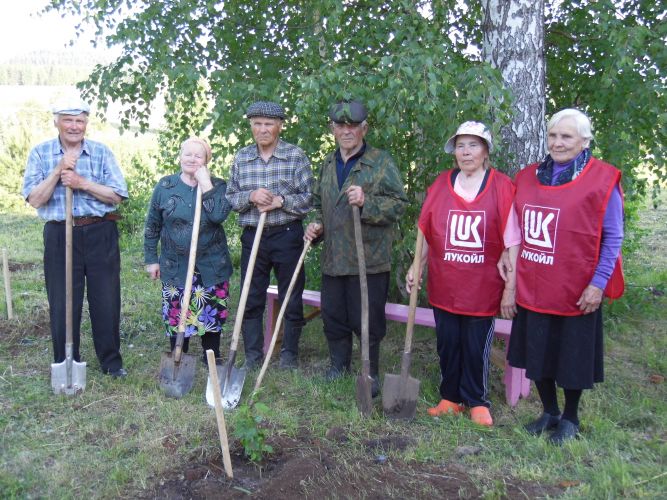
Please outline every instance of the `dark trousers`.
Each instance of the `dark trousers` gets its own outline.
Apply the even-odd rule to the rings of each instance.
[[[350,336],[355,333],[358,337],[361,333],[361,297],[359,279],[359,275],[341,276],[322,275],[321,310],[325,336],[329,340],[338,340]],[[390,272],[367,274],[369,311],[369,345],[378,344],[386,335],[386,327],[385,306],[388,295]]]
[[[245,309],[244,319],[248,320],[262,318],[266,303],[266,291],[270,283],[270,275],[272,268],[277,278],[279,301],[283,301],[303,249],[304,243],[303,237],[304,233],[301,221],[296,221],[281,226],[265,228],[261,238]],[[299,325],[303,325],[303,311],[302,296],[305,284],[305,274],[303,266],[300,271],[285,312],[285,321],[295,323]],[[245,279],[255,232],[255,227],[244,227],[241,238],[242,249],[241,260],[241,290]]]
[[[114,221],[104,221],[98,223],[73,228],[72,275],[73,356],[76,361],[80,361],[80,327],[82,312],[84,289],[86,290],[92,329],[93,343],[102,371],[116,370],[122,367],[119,327],[120,317],[120,253],[118,243],[118,230]],[[54,356],[54,361],[58,363],[65,360],[65,347],[66,335],[65,326],[66,304],[65,275],[65,224],[46,223],[44,227],[44,262],[45,282],[47,291]]]
[[[441,376],[440,393],[442,398],[457,403],[463,403],[469,407],[480,406],[490,407],[487,397],[487,384],[491,346],[494,329],[494,317],[477,317],[451,313],[438,308],[433,308],[436,326],[437,348],[440,361]]]

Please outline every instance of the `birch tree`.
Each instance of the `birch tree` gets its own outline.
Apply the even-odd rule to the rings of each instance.
[[[545,149],[545,70],[544,47],[544,0],[484,0],[484,17],[483,26],[484,36],[482,56],[484,61],[499,69],[506,85],[512,92],[514,99],[512,122],[501,129],[501,140],[506,158],[510,163],[509,172],[514,173],[529,164],[538,161],[544,156]]]

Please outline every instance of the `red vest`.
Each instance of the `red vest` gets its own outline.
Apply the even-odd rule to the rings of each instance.
[[[452,170],[443,172],[429,188],[420,216],[419,225],[429,245],[428,258],[428,276],[427,285],[429,301],[432,305],[453,313],[477,316],[489,316],[498,313],[504,285],[496,266],[504,247],[503,235],[508,215],[512,205],[514,190],[513,182],[505,175],[492,168],[484,190],[473,201],[468,202],[455,193],[451,180]]]
[[[537,164],[531,165],[518,173],[516,179],[516,209],[519,215],[523,235],[517,263],[517,303],[526,308],[537,312],[569,316],[583,315],[576,304],[585,288],[589,285],[598,262],[603,221],[608,201],[615,187],[620,182],[621,174],[616,168],[593,157],[577,178],[561,186],[545,186],[540,184],[536,176]],[[619,256],[616,266],[604,293],[609,297],[618,298],[623,294],[623,279]]]

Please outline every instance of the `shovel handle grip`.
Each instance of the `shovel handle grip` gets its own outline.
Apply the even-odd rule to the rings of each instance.
[[[189,254],[187,273],[181,303],[181,311],[178,328],[178,334],[174,354],[174,358],[176,362],[180,362],[186,320],[187,320],[192,289],[192,283],[194,272],[197,249],[201,215],[201,207],[202,193],[201,188],[198,184],[196,194],[195,209]]]

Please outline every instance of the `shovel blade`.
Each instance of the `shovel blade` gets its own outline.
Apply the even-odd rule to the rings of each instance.
[[[225,367],[224,366],[216,365],[217,378],[218,382],[217,386],[214,386],[210,376],[207,379],[207,383],[205,395],[206,400],[207,404],[211,407],[215,407],[215,401],[214,397],[215,391],[219,391],[222,401],[223,385],[224,385]]]
[[[229,373],[227,380],[227,385],[225,386],[221,383],[220,389],[222,392],[222,407],[226,410],[236,408],[241,400],[241,394],[243,391],[243,385],[247,371],[245,368],[237,368],[233,366],[230,372],[227,367],[223,367],[225,374]]]
[[[399,375],[389,374],[385,374],[382,395],[383,411],[388,418],[410,420],[414,418],[419,393],[420,383],[418,379],[411,377],[403,378]]]
[[[194,383],[196,368],[196,357],[182,353],[181,355],[180,362],[176,363],[172,352],[163,352],[161,359],[159,374],[159,384],[167,396],[179,399],[188,393],[191,389]]]
[[[71,381],[68,381],[67,370],[67,359],[66,361],[51,364],[51,383],[54,394],[60,394],[73,395],[84,391],[86,384],[86,362],[78,362],[71,360]]]
[[[369,376],[365,376],[362,374],[357,377],[356,384],[356,400],[358,409],[363,416],[367,417],[371,414],[373,406],[371,390],[372,382],[372,378]]]
[[[245,368],[237,368],[232,366],[230,372],[228,364],[219,368],[221,368],[224,375],[220,379],[220,388],[222,399],[222,405],[224,409],[233,409],[239,404],[247,371]],[[224,379],[228,372],[229,374],[225,385]]]

